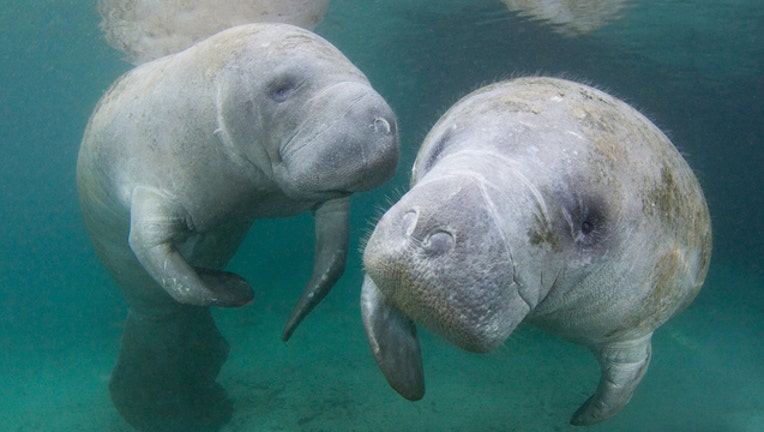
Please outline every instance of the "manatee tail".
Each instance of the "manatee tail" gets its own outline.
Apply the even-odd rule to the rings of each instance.
[[[130,308],[122,338],[119,357],[111,378],[109,387],[113,403],[122,416],[136,429],[147,432],[159,431],[166,432],[182,431],[205,432],[216,431],[229,420],[233,411],[232,404],[223,388],[215,380],[229,352],[229,346],[218,330],[208,308],[183,305],[172,305],[160,309]]]

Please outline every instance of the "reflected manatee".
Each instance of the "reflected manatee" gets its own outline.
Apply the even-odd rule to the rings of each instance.
[[[552,25],[556,32],[569,36],[579,36],[606,26],[610,22],[620,18],[619,13],[626,5],[629,0],[593,0],[589,1],[571,0],[502,0],[510,10],[528,18],[545,21]]]
[[[126,55],[126,60],[136,65],[170,54],[178,52],[207,37],[227,28],[242,24],[257,22],[271,22],[291,24],[311,30],[321,21],[329,6],[329,0],[183,0],[170,2],[158,0],[97,0],[97,9],[102,18],[100,26],[108,43]]]

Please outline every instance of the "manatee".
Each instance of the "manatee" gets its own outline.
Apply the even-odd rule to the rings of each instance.
[[[235,307],[251,303],[253,288],[240,276],[223,270],[255,219],[284,217],[310,210],[314,215],[316,240],[313,274],[285,327],[283,339],[287,340],[301,320],[323,298],[344,271],[348,245],[349,196],[354,192],[371,190],[394,175],[398,158],[397,122],[391,108],[371,86],[365,75],[331,44],[311,32],[287,24],[252,24],[227,29],[181,52],[141,65],[118,79],[99,101],[84,133],[77,164],[77,183],[82,211],[95,250],[117,282],[129,306],[119,357],[109,384],[115,408],[133,425],[142,430],[214,430],[231,416],[231,404],[221,386],[214,381],[230,349],[211,317],[209,306]]]
[[[597,389],[572,417],[571,424],[590,425],[611,417],[627,404],[647,368],[651,353],[651,336],[657,328],[692,302],[704,281],[711,254],[711,230],[707,205],[696,177],[667,137],[646,118],[624,102],[589,86],[557,78],[528,77],[493,84],[471,93],[448,110],[424,139],[412,170],[411,187],[379,220],[364,249],[365,276],[361,296],[362,317],[372,351],[389,384],[404,397],[415,401],[424,396],[424,379],[416,323],[422,324],[455,345],[471,352],[486,352],[502,344],[522,321],[589,348],[600,363],[601,377]]]
[[[96,7],[101,19],[100,27],[106,40],[111,46],[125,54],[127,60],[135,65],[181,51],[196,42],[227,28],[243,24],[258,22],[271,22],[291,24],[310,30],[321,22],[329,7],[329,0],[179,0],[173,1],[151,0],[96,0]]]
[[[509,10],[515,12],[519,15],[547,25],[553,32],[570,37],[576,37],[598,30],[623,17],[625,9],[629,7],[630,0],[595,0],[591,1],[569,0],[501,0]]]

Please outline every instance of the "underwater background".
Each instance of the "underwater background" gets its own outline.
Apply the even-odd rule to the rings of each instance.
[[[218,325],[233,349],[218,378],[234,401],[235,415],[223,431],[547,431],[586,430],[567,425],[569,417],[595,388],[599,377],[598,364],[587,350],[527,326],[519,328],[502,347],[488,354],[464,353],[423,329],[420,333],[428,388],[425,398],[412,404],[389,388],[369,352],[358,305],[362,273],[359,248],[377,216],[404,191],[418,145],[441,114],[464,94],[492,81],[527,74],[548,74],[581,80],[600,87],[636,106],[669,135],[696,172],[709,202],[714,232],[714,248],[710,271],[703,290],[688,309],[655,332],[651,366],[629,405],[612,419],[587,429],[593,431],[764,431],[764,15],[762,0],[635,0],[608,26],[579,37],[564,36],[546,24],[512,13],[498,0],[383,1],[334,0],[316,32],[340,48],[367,76],[398,114],[402,153],[397,176],[376,191],[353,196],[351,252],[344,277],[285,344],[280,341],[281,329],[312,270],[313,226],[309,215],[257,222],[229,266],[255,286],[255,303],[237,310],[214,310]],[[116,357],[127,306],[91,247],[79,211],[74,178],[77,150],[88,118],[100,96],[117,77],[131,68],[104,40],[98,26],[100,18],[90,0],[3,0],[0,4],[0,392],[0,431],[132,431],[111,405],[106,385]]]

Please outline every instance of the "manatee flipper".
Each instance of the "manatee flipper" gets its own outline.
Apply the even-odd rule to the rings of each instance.
[[[421,352],[415,323],[404,315],[381,296],[376,286],[367,274],[363,284],[361,296],[361,306],[363,322],[371,349],[376,361],[391,387],[406,399],[414,401],[421,399],[425,392],[424,376]]]
[[[113,403],[122,416],[133,426],[141,431],[173,432],[188,431],[206,432],[217,430],[230,419],[233,411],[232,404],[223,388],[215,380],[229,352],[229,346],[215,325],[208,308],[174,304],[166,307],[156,308],[141,308],[131,307],[123,333],[118,361],[112,374],[109,387]]]
[[[624,408],[631,398],[633,393],[647,370],[651,355],[651,333],[645,336],[631,340],[605,343],[590,347],[599,362],[601,370],[601,376],[599,384],[593,396],[588,399],[576,412],[571,419],[571,425],[591,425],[610,418]]]
[[[186,261],[176,248],[175,243],[191,230],[187,217],[171,198],[155,189],[143,187],[136,187],[132,194],[129,240],[130,247],[143,267],[162,288],[176,301],[183,304],[202,306],[240,306],[250,303],[253,298],[252,288],[240,277],[231,273],[211,270],[202,275],[198,274]]]
[[[291,314],[284,328],[281,339],[286,342],[299,324],[307,315],[328,293],[344,272],[348,248],[349,228],[349,198],[340,198],[324,202],[314,210],[316,244],[314,255],[314,266],[312,276]]]

